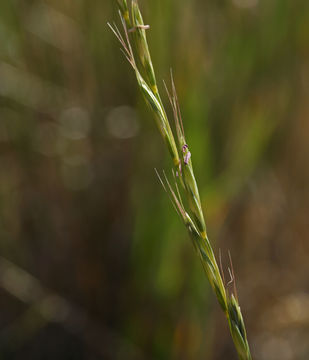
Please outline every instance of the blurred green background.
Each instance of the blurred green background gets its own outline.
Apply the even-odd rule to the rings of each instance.
[[[0,352],[1,359],[73,359],[140,360],[144,359],[213,360],[237,359],[226,322],[213,295],[185,231],[155,175],[154,168],[169,170],[171,164],[151,115],[144,105],[132,71],[119,50],[119,44],[105,23],[114,20],[118,22],[116,0],[0,0],[0,13]],[[147,33],[158,79],[167,79],[172,66],[180,100],[188,142],[192,153],[210,236],[216,253],[221,249],[224,269],[228,267],[228,250],[232,255],[239,296],[255,360],[304,360],[309,358],[309,165],[309,1],[279,0],[139,0],[146,23],[152,26]]]

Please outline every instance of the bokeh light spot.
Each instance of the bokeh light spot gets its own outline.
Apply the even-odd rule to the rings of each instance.
[[[131,138],[137,135],[139,130],[139,125],[137,119],[136,111],[132,108],[128,106],[120,106],[110,111],[106,119],[106,125],[109,133],[113,136],[120,139],[126,139]]]

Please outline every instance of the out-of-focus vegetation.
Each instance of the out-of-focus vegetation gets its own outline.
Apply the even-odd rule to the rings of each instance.
[[[5,0],[0,2],[0,247],[0,290],[1,294],[0,353],[2,359],[214,359],[236,359],[226,323],[211,293],[199,262],[178,219],[156,179],[153,168],[170,168],[161,140],[137,90],[134,77],[106,23],[117,18],[116,1],[84,0]],[[217,252],[221,249],[224,268],[228,266],[227,251],[231,251],[240,299],[254,359],[264,360],[306,360],[309,355],[309,285],[308,281],[309,231],[309,120],[309,2],[281,0],[171,0],[139,1],[149,25],[148,37],[158,78],[167,79],[172,66],[180,99],[188,141],[194,155],[194,162],[210,236]]]

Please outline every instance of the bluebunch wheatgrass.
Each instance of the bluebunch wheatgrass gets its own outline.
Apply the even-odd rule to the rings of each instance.
[[[146,30],[150,27],[144,24],[137,0],[131,0],[131,16],[128,7],[127,0],[118,0],[119,12],[124,34],[123,36],[116,25],[110,27],[122,45],[122,50],[135,72],[137,81],[146,102],[149,106],[154,116],[157,125],[172,158],[174,166],[174,172],[175,188],[173,188],[163,172],[163,178],[157,173],[164,188],[169,194],[171,200],[176,210],[184,222],[194,246],[201,260],[202,265],[219,303],[227,318],[232,338],[240,360],[250,360],[251,356],[244,323],[237,297],[235,282],[233,271],[230,271],[232,282],[234,282],[234,289],[230,294],[226,289],[226,285],[223,279],[224,275],[219,269],[212,247],[207,236],[206,227],[198,188],[194,174],[192,162],[192,156],[186,140],[175,85],[171,75],[171,92],[166,88],[173,112],[176,130],[176,141],[160,96],[146,37]],[[189,208],[185,207],[177,184],[180,183],[184,191]],[[134,53],[130,43],[134,43]]]

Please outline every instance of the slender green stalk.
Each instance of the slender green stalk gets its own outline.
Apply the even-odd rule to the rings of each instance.
[[[192,162],[192,156],[186,141],[176,90],[172,75],[171,80],[172,88],[170,93],[166,88],[173,112],[176,130],[176,142],[159,93],[154,70],[147,42],[146,30],[150,27],[144,24],[137,0],[131,0],[131,15],[128,7],[127,0],[118,0],[120,17],[123,26],[124,36],[115,25],[110,27],[122,45],[122,50],[135,72],[137,81],[146,102],[149,106],[154,116],[157,125],[172,158],[174,165],[174,172],[175,185],[173,189],[164,172],[163,180],[157,172],[157,174],[164,188],[168,193],[176,210],[181,217],[187,229],[194,246],[201,260],[202,265],[212,288],[222,309],[226,315],[234,344],[240,360],[251,360],[251,356],[244,323],[237,297],[234,275],[230,270],[231,280],[234,284],[234,289],[231,294],[227,291],[222,270],[220,271],[211,245],[207,236],[206,227],[198,188],[194,174]],[[180,184],[185,194],[188,209],[183,202],[179,190],[178,183]],[[134,43],[134,52],[130,43]]]

